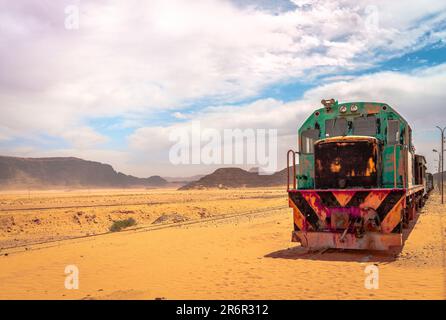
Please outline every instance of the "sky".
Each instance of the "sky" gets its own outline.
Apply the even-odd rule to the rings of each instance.
[[[439,149],[439,130],[434,127],[446,125],[446,2],[433,0],[382,1],[348,0],[337,1],[285,0],[276,1],[264,0],[152,0],[148,1],[84,0],[22,0],[12,1],[0,0],[0,155],[28,157],[72,156],[111,164],[118,171],[142,177],[153,175],[186,176],[211,172],[220,165],[189,164],[176,166],[168,159],[173,143],[170,134],[199,121],[201,127],[222,131],[226,129],[276,129],[278,136],[278,168],[285,167],[287,150],[296,146],[298,128],[324,98],[336,98],[339,102],[360,101],[386,102],[400,112],[412,126],[417,152],[426,155],[431,172],[437,164],[432,149]]]

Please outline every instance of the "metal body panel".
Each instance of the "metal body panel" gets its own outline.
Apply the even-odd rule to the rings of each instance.
[[[403,245],[402,235],[398,233],[392,234],[384,234],[377,232],[366,233],[362,238],[358,238],[353,234],[348,234],[344,235],[340,233],[312,232],[295,231],[292,234],[292,241],[301,243],[302,246],[312,249],[329,248],[373,250],[387,250],[393,247],[398,247]]]
[[[299,139],[299,155],[298,159],[299,167],[299,175],[296,177],[298,189],[315,189],[314,178],[315,161],[313,152],[309,153],[305,146],[306,142],[305,133],[310,130],[314,140],[314,131],[319,132],[317,140],[334,138],[326,132],[341,132],[342,130],[332,130],[326,126],[333,126],[337,119],[347,120],[347,130],[345,136],[337,136],[348,138],[358,135],[359,130],[355,130],[355,122],[361,122],[361,127],[365,119],[372,117],[376,122],[376,132],[373,136],[367,131],[367,137],[372,137],[378,140],[381,148],[380,157],[380,161],[382,162],[380,176],[381,187],[389,188],[394,187],[404,188],[413,183],[412,165],[414,154],[411,138],[411,131],[410,127],[404,118],[391,107],[387,104],[375,102],[353,102],[349,103],[335,104],[329,108],[326,107],[318,109],[310,116],[298,130]],[[394,127],[396,122],[398,129],[392,139],[392,143],[389,142],[389,130]],[[354,105],[358,109],[354,112],[350,111]],[[345,107],[347,111],[343,112],[339,111]]]

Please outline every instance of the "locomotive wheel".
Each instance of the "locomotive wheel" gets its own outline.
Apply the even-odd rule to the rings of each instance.
[[[410,209],[406,208],[403,210],[402,225],[403,229],[407,229],[409,226],[409,210]]]
[[[422,199],[419,199],[417,202],[416,208],[416,212],[420,212],[423,206]]]

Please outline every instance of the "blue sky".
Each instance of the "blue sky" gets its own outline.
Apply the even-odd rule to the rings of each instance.
[[[19,2],[15,3],[3,2],[0,17],[0,69],[5,71],[0,74],[0,154],[30,157],[53,156],[75,156],[112,164],[117,170],[140,176],[155,174],[183,176],[212,171],[213,167],[197,166],[172,166],[167,157],[170,148],[169,133],[194,121],[200,121],[207,127],[222,130],[226,128],[277,128],[279,133],[279,155],[295,144],[295,130],[322,98],[334,97],[341,101],[358,100],[384,100],[402,112],[413,125],[419,150],[426,153],[429,161],[433,163],[432,149],[437,143],[438,133],[431,127],[446,122],[442,104],[446,97],[442,89],[446,84],[446,5],[438,1],[362,1],[300,0],[263,1],[244,0],[150,1],[104,2],[91,0],[77,3],[74,12],[66,9],[73,4],[66,0],[57,2],[47,0],[37,3]],[[74,28],[69,23],[73,17],[78,20]],[[283,166],[283,156],[278,163]]]
[[[407,53],[401,56],[385,60],[373,67],[355,71],[347,72],[340,72],[335,75],[339,76],[350,76],[357,77],[368,74],[386,71],[396,71],[406,73],[422,68],[426,68],[442,64],[446,62],[446,43],[439,42],[434,44],[430,44],[415,51]],[[325,75],[321,76],[311,80],[304,81],[297,79],[293,79],[268,86],[260,91],[257,95],[230,103],[234,106],[249,104],[262,99],[272,98],[285,102],[289,102],[301,99],[307,90],[318,87],[320,83],[324,81]],[[113,148],[126,148],[126,137],[133,132],[133,127],[120,127],[123,117],[112,117],[106,118],[93,119],[89,124],[93,127],[100,133],[109,138],[109,141],[106,147]],[[150,118],[145,119],[142,125],[149,126],[156,126],[169,125],[181,121],[174,116],[172,111],[162,111],[152,114]],[[215,103],[210,98],[203,101],[194,101],[188,108],[183,108],[176,110],[188,114]],[[430,141],[437,136],[437,132],[433,130],[429,134]]]

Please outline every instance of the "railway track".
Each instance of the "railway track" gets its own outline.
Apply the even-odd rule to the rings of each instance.
[[[175,222],[152,225],[142,225],[142,226],[125,229],[119,232],[120,233],[126,233],[147,232],[170,228],[180,227],[192,225],[210,223],[223,220],[227,220],[240,217],[244,217],[259,214],[263,214],[280,210],[287,209],[289,205],[285,205],[281,206],[278,206],[255,210],[246,211],[235,214],[225,214],[217,215],[207,218],[190,220],[182,222]],[[76,240],[86,240],[98,237],[118,233],[109,231],[107,232],[99,233],[90,235],[70,237],[66,238],[56,239],[46,241],[32,242],[15,246],[0,248],[0,255],[6,255],[23,251],[28,251],[42,249],[56,246],[66,242],[67,243]]]
[[[161,201],[159,202],[149,202],[127,203],[104,204],[88,205],[59,206],[47,207],[37,207],[15,208],[0,208],[0,212],[8,212],[31,211],[40,211],[57,210],[80,209],[90,208],[109,207],[132,206],[138,206],[147,205],[149,206],[154,205],[171,204],[173,201]],[[234,200],[241,200],[264,199],[272,199],[283,198],[283,195],[275,195],[271,196],[266,196],[242,197],[233,199],[223,198],[215,198],[205,201],[211,201]],[[188,203],[195,202],[203,200],[198,199],[192,199],[190,200],[177,201],[177,203]]]

